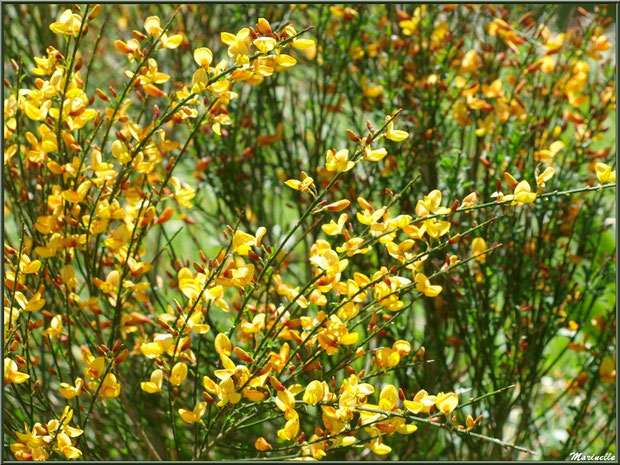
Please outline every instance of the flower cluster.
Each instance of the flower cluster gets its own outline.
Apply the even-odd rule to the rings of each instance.
[[[48,29],[62,47],[43,45],[30,65],[12,60],[16,75],[5,80],[4,125],[7,237],[4,247],[4,355],[5,417],[11,453],[17,460],[142,458],[179,460],[227,458],[226,453],[307,460],[339,457],[342,449],[403,458],[410,450],[399,434],[420,438],[437,430],[527,454],[533,451],[497,438],[509,416],[506,405],[517,406],[524,426],[539,388],[530,368],[553,339],[570,333],[568,349],[591,359],[566,385],[567,393],[616,382],[611,315],[591,314],[596,299],[570,280],[583,276],[604,291],[611,258],[588,258],[589,269],[573,268],[599,248],[574,238],[593,234],[578,218],[582,211],[599,211],[616,180],[615,166],[604,163],[610,150],[588,148],[601,132],[615,97],[612,81],[604,82],[589,118],[591,79],[612,46],[594,19],[589,34],[557,33],[527,14],[518,21],[492,6],[421,5],[387,15],[377,6],[369,10],[376,24],[371,35],[361,25],[367,10],[333,6],[299,18],[316,20],[315,27],[296,28],[291,20],[312,7],[291,5],[281,16],[271,12],[247,25],[230,16],[232,32],[193,33],[213,20],[194,5],[177,7],[168,22],[143,14],[139,29],[127,31],[129,16],[119,12],[117,40],[104,35],[100,5],[74,6],[61,13]],[[453,20],[471,37],[464,19],[472,12],[484,19],[484,35],[496,45],[457,40]],[[97,67],[100,41],[123,69],[109,76]],[[500,411],[493,433],[485,434],[483,419]],[[598,335],[576,337],[587,319]],[[527,273],[533,289],[522,289],[523,275]],[[514,400],[501,397],[519,384]],[[538,91],[550,108],[537,108]],[[479,397],[462,398],[473,385]],[[358,107],[370,116],[361,126]],[[503,373],[484,371],[496,363]],[[86,46],[98,29],[96,44]],[[353,87],[338,85],[353,78]]]

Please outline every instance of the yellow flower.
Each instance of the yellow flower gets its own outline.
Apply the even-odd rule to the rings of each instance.
[[[181,417],[185,422],[190,423],[203,423],[202,418],[206,410],[207,404],[206,402],[200,402],[194,407],[193,412],[182,408],[178,410]]]
[[[184,37],[180,34],[173,35],[168,37],[165,33],[161,38],[161,43],[164,48],[170,49],[174,49],[178,47],[182,42]]]
[[[296,49],[301,50],[306,50],[311,48],[315,46],[315,41],[311,39],[306,39],[296,38],[291,42],[291,46]]]
[[[31,261],[27,255],[22,255],[21,260],[19,266],[21,272],[25,274],[33,274],[38,272],[42,265],[39,260],[35,260]]]
[[[260,247],[262,239],[266,233],[266,228],[260,227],[257,231],[255,237],[249,234],[239,230],[235,231],[232,244],[234,252],[240,255],[248,255],[252,247]]]
[[[300,425],[299,419],[298,415],[296,411],[291,409],[285,413],[285,417],[287,421],[282,429],[278,430],[277,433],[278,437],[284,440],[293,440],[297,435],[299,431]]]
[[[381,436],[379,436],[367,444],[370,450],[372,450],[375,454],[380,455],[384,455],[388,454],[392,451],[391,447],[383,443],[382,444]]]
[[[393,343],[392,350],[396,351],[401,357],[406,357],[411,351],[411,346],[409,342],[403,340],[399,340]]]
[[[390,368],[394,367],[398,365],[400,361],[400,357],[399,353],[388,347],[384,347],[377,351],[376,356],[377,366],[384,368]]]
[[[361,246],[364,244],[365,240],[361,237],[356,237],[348,239],[342,246],[335,248],[338,253],[346,252],[347,256],[353,256],[359,254],[365,254],[372,249],[370,246],[362,248]]]
[[[429,279],[422,273],[417,273],[415,276],[416,287],[418,291],[424,293],[428,297],[435,297],[440,294],[442,290],[442,286],[438,285],[431,285]]]
[[[381,85],[367,84],[367,80],[366,76],[362,76],[361,82],[362,92],[363,96],[370,98],[375,98],[381,95],[383,88]]]
[[[395,142],[401,142],[407,139],[409,135],[406,131],[402,130],[394,129],[394,124],[393,120],[390,120],[390,116],[386,117],[386,122],[390,121],[386,126],[385,133],[386,138]]]
[[[417,414],[421,412],[425,413],[429,413],[431,408],[435,405],[437,398],[436,396],[429,396],[426,390],[422,390],[417,393],[412,401],[405,400],[403,403],[405,407],[412,413]]]
[[[340,214],[337,224],[333,219],[328,224],[324,224],[321,226],[323,231],[327,234],[331,236],[336,235],[343,234],[346,224],[348,220],[348,214]]]
[[[548,149],[543,149],[535,152],[534,154],[536,161],[544,163],[550,163],[554,158],[565,146],[562,141],[555,141],[550,145]]]
[[[152,359],[164,353],[173,343],[173,337],[169,334],[159,334],[154,337],[154,341],[146,343],[141,344],[140,349],[143,355],[148,358]]]
[[[115,375],[109,372],[105,377],[101,384],[99,392],[99,396],[104,399],[111,398],[115,398],[119,396],[121,389],[121,385],[118,383]],[[97,389],[95,381],[89,384],[89,388],[93,388]]]
[[[188,372],[188,368],[186,364],[182,362],[177,362],[174,366],[172,370],[170,375],[169,382],[173,385],[178,386],[184,381],[187,376]]]
[[[150,381],[146,382],[141,382],[141,389],[148,393],[157,393],[162,391],[163,377],[163,372],[160,368],[153,371],[150,377]]]
[[[355,162],[349,160],[349,152],[347,149],[343,149],[336,152],[333,150],[328,150],[326,156],[326,168],[328,171],[345,172],[351,170],[355,166]]]
[[[373,149],[367,144],[364,148],[364,159],[369,161],[376,162],[380,161],[387,156],[387,151],[385,148]]]
[[[277,43],[275,39],[271,37],[259,37],[253,41],[254,46],[263,54],[267,54],[270,51],[274,49]]]
[[[447,416],[457,407],[458,403],[458,396],[456,393],[450,392],[446,394],[440,392],[437,396],[435,404],[439,411],[443,413]]]
[[[274,62],[278,65],[276,68],[277,71],[281,71],[281,70],[293,67],[297,62],[296,59],[289,55],[283,54],[279,54],[274,57]]]
[[[533,203],[538,195],[532,192],[529,183],[523,179],[515,188],[514,193],[514,201],[521,203]]]
[[[24,382],[31,377],[27,374],[19,372],[17,363],[13,360],[9,358],[4,358],[4,384],[7,385],[12,383],[19,384]]]
[[[595,168],[596,175],[600,182],[604,184],[605,183],[610,183],[616,181],[616,170],[611,171],[611,167],[606,164],[602,163],[596,163]]]
[[[79,458],[82,454],[80,450],[73,446],[73,443],[70,438],[66,433],[62,432],[57,434],[56,440],[56,444],[55,449],[56,449],[65,455],[65,458],[72,460]]]
[[[135,59],[141,56],[142,52],[140,46],[140,44],[137,39],[131,39],[126,43],[120,40],[116,40],[114,43],[117,49],[128,56],[129,61],[131,62]]]
[[[52,338],[56,338],[62,334],[63,326],[62,321],[62,317],[59,315],[55,315],[52,319],[50,323],[50,327],[43,331],[43,335]]]
[[[399,22],[398,24],[402,31],[403,35],[407,36],[411,36],[416,30],[420,20],[420,8],[418,7],[414,12],[414,17]]]
[[[50,25],[50,30],[56,34],[69,35],[78,35],[81,25],[82,19],[80,15],[73,13],[70,9],[66,9],[61,15],[58,21],[59,22],[55,22]]]
[[[486,260],[486,254],[478,255],[482,253],[483,251],[487,249],[487,244],[483,238],[477,237],[472,242],[472,255],[477,256],[474,260],[484,263]]]
[[[163,30],[160,24],[160,19],[156,16],[150,16],[145,20],[144,24],[144,28],[150,36],[158,36]]]
[[[263,438],[265,437],[259,437],[255,442],[254,446],[257,450],[262,451],[266,451],[272,449],[272,446]]]
[[[304,403],[312,405],[316,405],[320,401],[321,401],[324,395],[324,388],[323,383],[317,380],[313,380],[306,388],[302,399]]]
[[[193,54],[193,57],[197,64],[202,68],[208,68],[213,60],[213,55],[210,49],[202,47],[195,50]]]
[[[77,378],[74,387],[67,383],[60,383],[61,387],[59,391],[62,396],[67,399],[70,399],[81,395],[85,392],[84,387],[85,384],[83,378]]]
[[[216,337],[214,342],[216,351],[219,355],[223,355],[231,356],[233,347],[231,342],[227,335],[220,332]]]
[[[545,187],[545,183],[550,180],[553,176],[556,170],[552,167],[547,167],[541,174],[536,176],[536,179],[537,185],[543,188]]]
[[[478,53],[474,50],[469,50],[464,56],[461,62],[460,69],[461,74],[465,72],[470,72],[478,70],[480,66],[480,57]]]
[[[290,179],[285,182],[285,185],[294,189],[302,192],[306,192],[314,186],[314,182],[313,178],[308,176],[303,170],[301,173],[301,180]]]
[[[470,431],[474,428],[475,424],[475,422],[474,418],[470,415],[468,415],[466,419],[466,431]]]
[[[426,216],[430,213],[439,215],[443,215],[451,213],[451,211],[449,208],[441,206],[442,200],[442,195],[439,190],[435,189],[428,194],[428,196],[424,196],[423,200],[418,200],[415,210],[417,216],[422,217]]]
[[[236,35],[226,32],[222,32],[220,36],[223,43],[229,46],[228,49],[228,54],[230,58],[234,59],[237,64],[248,64],[250,51],[249,50],[249,44],[251,43],[250,30],[249,28],[242,28]]]
[[[97,379],[101,377],[105,369],[105,357],[94,357],[88,352],[84,354],[84,361],[86,366],[84,369],[84,375],[86,379],[92,380]]]
[[[191,201],[195,196],[195,191],[192,187],[185,183],[181,184],[177,177],[172,176],[170,179],[170,186],[173,188],[174,192],[173,196],[181,206],[188,208],[192,207]]]
[[[253,264],[249,264],[232,270],[232,284],[237,287],[243,287],[248,285],[253,281],[255,268]]]
[[[443,221],[436,219],[430,219],[424,221],[423,226],[419,229],[419,233],[420,237],[427,233],[431,238],[436,239],[448,233],[451,227],[451,223],[447,221]]]
[[[20,292],[15,292],[15,299],[23,311],[30,312],[38,311],[42,309],[46,302],[45,299],[40,298],[42,293],[38,292],[28,301],[25,296]],[[62,324],[60,327],[62,328]]]

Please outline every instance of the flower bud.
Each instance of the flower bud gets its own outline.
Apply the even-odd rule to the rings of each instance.
[[[360,141],[360,137],[354,132],[348,129],[346,131],[346,135],[349,140],[356,143]]]
[[[350,201],[346,199],[342,199],[342,200],[337,201],[327,205],[324,208],[330,211],[335,212],[339,212],[345,209],[350,205]]]
[[[127,348],[126,348],[115,358],[114,363],[118,365],[119,364],[126,360],[128,358],[129,352]]]
[[[282,392],[286,390],[286,388],[281,384],[279,380],[277,380],[274,376],[270,375],[268,378],[270,383],[274,389],[278,391],[282,391]]]
[[[254,361],[254,359],[242,349],[236,346],[233,350],[236,356],[242,361],[250,363]]]

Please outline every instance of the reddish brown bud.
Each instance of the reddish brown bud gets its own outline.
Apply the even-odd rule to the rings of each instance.
[[[129,350],[126,348],[115,358],[114,363],[118,365],[127,359],[129,354]]]
[[[236,356],[241,360],[245,362],[250,363],[254,361],[254,359],[242,349],[236,346],[233,350]]]
[[[461,237],[459,233],[457,233],[457,234],[453,236],[449,239],[448,244],[451,245],[456,243],[459,242]]]
[[[115,353],[117,353],[120,349],[122,346],[122,341],[119,339],[117,339],[114,344],[112,350]]]
[[[356,143],[360,141],[360,137],[354,132],[348,129],[346,131],[346,135],[349,140]]]
[[[279,380],[277,380],[274,376],[270,375],[268,378],[270,382],[270,383],[274,389],[281,392],[286,390],[286,388],[281,384]]]

